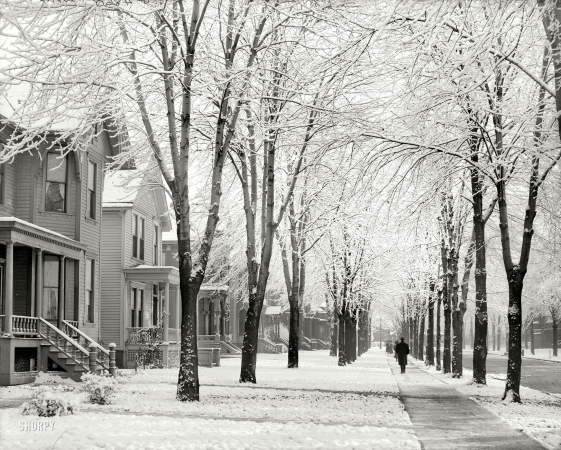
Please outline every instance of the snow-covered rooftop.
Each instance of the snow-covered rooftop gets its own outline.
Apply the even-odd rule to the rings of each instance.
[[[140,170],[121,170],[110,173],[105,177],[103,195],[103,207],[132,207],[134,200],[136,197],[138,190],[142,183],[143,178]]]

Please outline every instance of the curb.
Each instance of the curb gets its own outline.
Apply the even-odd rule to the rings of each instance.
[[[561,360],[544,359],[540,358],[536,358],[523,356],[522,358],[524,359],[531,360],[541,361],[557,363],[561,363]]]

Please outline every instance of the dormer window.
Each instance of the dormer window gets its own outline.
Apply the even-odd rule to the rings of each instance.
[[[141,260],[144,260],[144,253],[145,231],[145,219],[133,213],[132,236],[132,256]]]
[[[45,211],[54,212],[66,212],[67,184],[67,157],[58,157],[56,153],[47,153],[47,164],[45,188]]]
[[[86,214],[88,218],[95,220],[96,218],[96,213],[97,193],[96,195],[97,187],[97,164],[91,161],[88,161],[88,167],[87,190],[87,209]]]

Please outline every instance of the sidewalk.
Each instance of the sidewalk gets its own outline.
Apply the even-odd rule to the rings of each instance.
[[[457,390],[411,364],[407,366],[406,374],[400,374],[400,369],[393,358],[388,358],[388,362],[400,390],[405,408],[408,413],[416,434],[425,450],[440,449],[494,449],[543,450],[542,446],[526,435],[512,427],[498,417],[457,391]]]

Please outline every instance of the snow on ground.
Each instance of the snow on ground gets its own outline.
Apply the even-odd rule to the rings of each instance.
[[[534,355],[532,355],[530,350],[528,349],[525,350],[524,355],[525,358],[534,359],[549,360],[559,362],[561,362],[561,356],[556,356],[558,357],[553,356],[553,350],[545,348],[543,349],[534,349]],[[559,350],[557,354],[561,354],[561,350]]]
[[[102,406],[81,404],[75,415],[52,418],[40,418],[20,415],[16,408],[0,409],[0,443],[9,441],[11,449],[50,448],[58,438],[55,449],[97,448],[132,449],[275,449],[280,448],[303,449],[396,449],[419,449],[420,445],[411,428],[411,424],[400,400],[395,394],[399,392],[383,353],[374,349],[350,366],[339,368],[335,359],[323,351],[300,353],[300,369],[286,369],[286,355],[258,355],[257,385],[239,385],[238,380],[240,359],[222,359],[222,367],[200,368],[201,398],[200,403],[182,403],[175,400],[177,369],[148,370],[137,373],[127,371],[121,381],[121,391],[116,397],[113,405]],[[29,397],[39,386],[21,386],[0,389],[1,398]],[[19,430],[29,422],[46,422],[55,420],[54,431],[33,431]],[[80,402],[84,397],[77,390],[69,394]],[[50,377],[42,377],[40,384],[54,384]],[[68,390],[74,386],[67,383],[63,389]]]
[[[506,403],[501,400],[505,387],[506,374],[487,374],[487,386],[476,385],[472,381],[473,371],[463,368],[464,377],[460,379],[452,378],[451,374],[442,374],[433,367],[426,367],[423,363],[410,358],[410,360],[420,368],[434,375],[437,379],[454,386],[459,392],[468,396],[479,404],[500,417],[512,426],[522,431],[536,440],[549,449],[561,449],[561,400],[555,396],[522,386],[520,392],[523,404]]]

